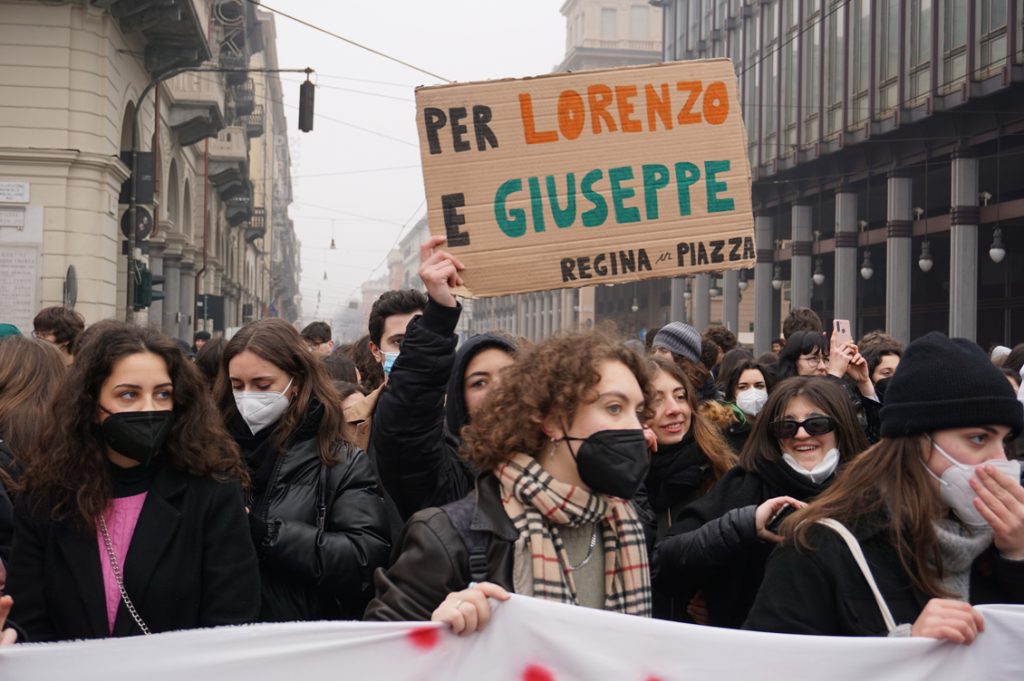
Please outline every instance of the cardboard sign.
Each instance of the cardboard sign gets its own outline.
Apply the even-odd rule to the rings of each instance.
[[[448,237],[446,248],[464,262],[465,295],[482,297],[665,277],[753,266],[755,254],[747,145],[734,69],[730,60],[716,59],[416,89],[417,119],[431,233]]]

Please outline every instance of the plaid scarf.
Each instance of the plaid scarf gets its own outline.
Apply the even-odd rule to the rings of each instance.
[[[502,505],[529,550],[533,580],[533,596],[578,606],[577,594],[570,563],[557,529],[561,525],[576,527],[589,523],[600,523],[605,561],[605,610],[650,617],[652,610],[650,572],[643,528],[630,502],[619,498],[595,494],[557,480],[548,474],[534,458],[524,454],[517,454],[495,470],[502,489]],[[515,561],[525,560],[526,556],[516,552]]]

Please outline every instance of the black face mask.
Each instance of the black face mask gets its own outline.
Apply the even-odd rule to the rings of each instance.
[[[564,437],[567,444],[572,441],[583,442],[574,453],[570,443],[569,448],[575,459],[580,478],[593,492],[628,499],[634,496],[645,478],[649,467],[648,447],[642,429],[625,430],[604,430],[596,432],[586,438]]]
[[[160,452],[169,434],[175,419],[174,411],[126,411],[110,414],[107,419],[100,424],[100,430],[105,444],[118,453],[146,465]]]

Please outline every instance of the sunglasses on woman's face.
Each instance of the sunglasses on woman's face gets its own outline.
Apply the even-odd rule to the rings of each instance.
[[[787,419],[774,421],[769,424],[769,428],[773,436],[780,440],[795,437],[801,426],[809,436],[819,436],[835,430],[835,422],[833,418],[828,416],[814,416],[801,421]]]

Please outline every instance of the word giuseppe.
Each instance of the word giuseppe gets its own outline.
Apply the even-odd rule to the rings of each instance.
[[[548,215],[559,229],[571,227],[580,222],[585,227],[601,227],[613,215],[615,224],[628,224],[641,222],[641,209],[625,204],[636,195],[638,188],[625,184],[634,179],[634,167],[626,166],[608,169],[607,174],[612,210],[601,190],[594,187],[606,175],[602,169],[594,169],[584,174],[577,188],[576,173],[566,173],[562,188],[553,175],[545,176],[543,190],[540,177],[526,177],[533,231],[538,233],[546,231]],[[525,188],[523,179],[515,178],[503,182],[496,191],[494,201],[494,215],[498,226],[507,237],[518,238],[526,234],[528,222],[525,208],[507,208],[508,201]],[[665,164],[644,164],[640,169],[641,187],[646,221],[658,220],[660,215],[658,192],[669,185],[673,174]],[[707,213],[734,211],[734,199],[721,195],[728,190],[727,183],[715,177],[730,170],[730,160],[710,160],[703,163]],[[701,168],[690,162],[674,163],[675,189],[679,215],[683,217],[692,215],[690,188],[702,178]],[[590,209],[581,212],[578,207],[577,192],[591,205]],[[449,215],[446,208],[445,223],[451,238]]]
[[[653,270],[650,258],[645,248],[638,248],[584,256],[562,258],[560,262],[562,282],[596,278]],[[734,237],[727,240],[710,240],[706,242],[678,242],[676,246],[676,255],[677,267],[697,266],[749,260],[755,257],[754,243],[750,237]],[[667,253],[659,257],[658,263],[663,259],[672,260],[671,254]]]

